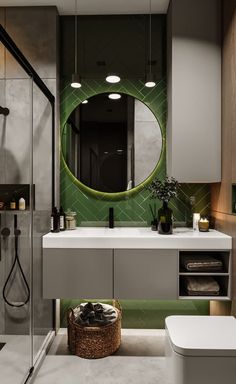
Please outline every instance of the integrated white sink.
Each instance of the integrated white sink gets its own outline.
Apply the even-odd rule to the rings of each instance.
[[[160,235],[155,231],[151,231],[150,227],[116,227],[112,229],[105,227],[79,227],[74,230],[70,230],[58,233],[49,233],[43,237],[43,248],[118,248],[169,249],[230,249],[232,240],[231,237],[217,231],[211,230],[208,232],[200,232],[187,228],[175,228],[173,235]]]
[[[95,236],[133,236],[142,235],[150,232],[150,228],[140,227],[117,227],[113,228],[103,227],[77,227],[77,229],[76,230],[68,231],[64,232],[65,236],[69,235],[74,236],[90,236],[88,237]]]

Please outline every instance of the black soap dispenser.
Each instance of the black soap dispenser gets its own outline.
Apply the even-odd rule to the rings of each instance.
[[[60,215],[56,207],[53,207],[51,215],[51,232],[55,233],[60,232]]]

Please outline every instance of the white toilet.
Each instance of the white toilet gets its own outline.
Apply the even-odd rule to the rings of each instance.
[[[236,384],[236,319],[232,316],[170,316],[165,319],[166,335],[166,351],[167,369],[169,376],[170,384]]]

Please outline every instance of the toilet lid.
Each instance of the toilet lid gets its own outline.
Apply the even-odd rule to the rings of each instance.
[[[167,335],[175,352],[185,356],[236,356],[236,319],[232,316],[168,316],[165,320]]]

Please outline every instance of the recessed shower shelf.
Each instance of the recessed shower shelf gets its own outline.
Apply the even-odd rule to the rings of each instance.
[[[25,211],[30,210],[30,206],[34,207],[35,203],[35,185],[30,186],[30,184],[0,184],[0,204],[1,202],[0,212],[21,212]],[[10,209],[10,202],[15,201],[16,205],[15,205],[18,209],[20,202],[22,198],[25,200],[25,210],[14,209]]]

